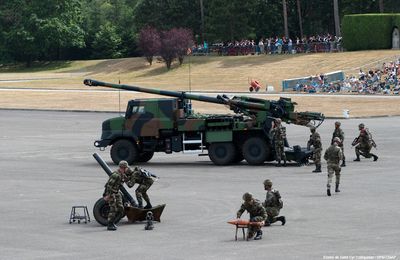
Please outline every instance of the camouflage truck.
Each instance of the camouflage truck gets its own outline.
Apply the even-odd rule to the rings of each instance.
[[[173,98],[154,98],[129,100],[124,118],[118,117],[105,120],[102,125],[101,139],[94,142],[95,146],[101,149],[111,146],[110,152],[112,160],[116,165],[121,160],[126,160],[130,164],[150,161],[155,151],[170,154],[174,152],[195,153],[208,156],[215,165],[227,165],[240,162],[244,159],[251,165],[258,165],[275,159],[270,132],[273,121],[278,118],[287,123],[309,126],[313,125],[317,127],[324,121],[324,114],[312,112],[294,112],[295,103],[289,98],[281,97],[278,101],[261,99],[245,96],[235,96],[230,98],[225,95],[220,95],[212,97],[183,92],[178,92],[145,88],[134,86],[108,83],[85,78],[84,84],[88,86],[99,86],[168,96]],[[218,115],[206,114],[195,114],[191,108],[191,100],[214,103],[228,106],[235,113]],[[299,146],[285,148],[288,161],[293,160],[300,164],[306,163],[313,152]]]

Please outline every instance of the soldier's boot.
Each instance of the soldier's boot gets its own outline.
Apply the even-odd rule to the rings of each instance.
[[[264,226],[270,226],[271,224],[269,220],[265,220]]]
[[[285,158],[284,161],[284,162],[283,166],[286,167],[287,166],[287,162]]]
[[[281,221],[282,224],[280,225],[285,225],[286,221],[286,220],[285,216],[280,216],[276,218],[277,221]]]
[[[371,154],[373,157],[373,161],[377,161],[379,157],[377,155],[373,154]]]
[[[114,221],[109,221],[108,223],[107,230],[110,231],[116,231],[117,230],[117,226],[115,225]]]
[[[343,160],[341,165],[339,166],[343,167],[347,167],[346,166],[345,160]]]
[[[331,193],[330,188],[327,188],[327,196],[331,196]]]
[[[336,184],[335,191],[336,192],[340,192],[339,188],[339,184]]]
[[[357,155],[356,159],[352,160],[355,161],[360,161],[360,157],[361,156]]]
[[[262,233],[263,235],[262,230],[258,230],[260,231],[257,231],[256,236],[255,235],[254,240],[261,240],[262,238]]]
[[[146,204],[147,203],[145,207],[143,208],[146,209],[151,209],[153,207],[149,200],[146,200]]]
[[[276,165],[276,167],[281,167],[281,162],[280,159]]]
[[[137,198],[138,203],[137,207],[141,209],[143,208],[143,203],[142,198]]]
[[[317,166],[316,164],[316,169],[311,172],[317,173],[322,172],[321,170],[321,166],[319,163]]]

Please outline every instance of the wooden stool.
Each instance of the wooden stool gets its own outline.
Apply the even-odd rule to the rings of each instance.
[[[90,222],[90,216],[88,211],[87,206],[73,206],[71,210],[69,222],[69,224],[76,221],[80,224],[81,220],[84,220],[85,224],[87,224],[87,222]],[[81,215],[75,210],[78,209],[83,209],[83,215]]]

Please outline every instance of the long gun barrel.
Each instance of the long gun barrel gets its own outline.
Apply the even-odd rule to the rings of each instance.
[[[216,97],[211,97],[183,92],[167,91],[169,90],[152,89],[129,85],[115,84],[89,79],[85,79],[84,84],[88,86],[100,86],[118,89],[141,92],[161,95],[175,97],[182,99],[188,99],[225,105],[227,106],[236,113],[243,113],[249,115],[253,115],[261,111],[266,111],[269,117],[281,118],[285,122],[304,126],[313,125],[317,127],[324,121],[324,115],[320,113],[310,112],[294,112],[294,107],[296,103],[292,102],[290,98],[285,98],[281,97],[278,101],[274,101],[244,96],[237,96],[230,98],[225,95],[219,95]]]
[[[112,171],[108,166],[106,162],[96,153],[94,153],[93,156],[98,163],[107,174],[109,176],[113,175],[112,174]],[[121,186],[120,189],[120,190],[125,198],[125,199],[129,201],[131,205],[135,206],[137,205],[135,200],[133,198],[125,188],[126,187]]]

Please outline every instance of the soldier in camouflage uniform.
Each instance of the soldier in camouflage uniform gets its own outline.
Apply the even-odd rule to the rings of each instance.
[[[281,208],[283,207],[283,202],[282,202],[280,194],[278,190],[272,189],[272,181],[268,179],[263,182],[264,186],[264,188],[267,192],[265,202],[262,204],[264,207],[268,216],[266,221],[265,222],[265,226],[269,226],[273,223],[277,221],[281,221],[282,225],[285,225],[286,221],[285,216],[278,216]]]
[[[372,147],[376,147],[376,145],[372,138],[371,134],[367,128],[365,128],[365,125],[361,123],[359,126],[360,133],[358,137],[354,140],[352,145],[355,146],[356,159],[353,161],[360,161],[360,155],[364,156],[365,158],[369,158],[373,157],[374,161],[377,161],[378,157],[377,155],[370,153]]]
[[[315,173],[321,172],[321,161],[322,145],[320,136],[318,132],[316,132],[316,128],[313,126],[311,126],[310,129],[311,133],[310,138],[307,144],[307,147],[310,151],[312,145],[313,147],[313,158],[312,158],[316,166],[316,169],[311,172],[317,172]]]
[[[277,164],[276,166],[279,167],[281,166],[281,161],[283,158],[284,163],[283,166],[286,166],[286,156],[284,151],[284,147],[286,136],[286,128],[282,126],[280,117],[274,120],[274,126],[271,130],[271,134],[273,135],[274,144],[276,156]]]
[[[333,139],[336,137],[338,137],[340,140],[341,141],[338,146],[342,149],[343,158],[342,162],[343,163],[339,166],[344,167],[346,166],[345,162],[344,147],[343,142],[344,144],[344,133],[342,129],[340,128],[341,124],[342,123],[338,122],[339,121],[335,122],[335,129],[332,135],[331,146],[333,143]]]
[[[260,222],[265,221],[267,217],[266,212],[264,208],[259,201],[253,198],[252,194],[246,192],[243,196],[244,203],[241,206],[237,213],[237,218],[240,218],[242,214],[246,211],[250,214],[250,221],[253,222]],[[256,234],[253,240],[257,240],[262,239],[262,233],[261,226],[255,226],[253,225],[248,227],[248,239],[252,238],[256,232]]]
[[[125,174],[128,169],[128,163],[125,161],[120,161],[118,170],[113,172],[110,176],[105,186],[105,190],[103,196],[104,200],[108,202],[110,208],[108,216],[108,223],[107,230],[113,231],[117,230],[117,226],[115,224],[122,216],[124,212],[124,208],[122,199],[122,195],[119,190],[123,183],[125,179]]]
[[[339,188],[340,180],[340,175],[341,169],[339,164],[343,157],[341,148],[338,146],[341,141],[337,136],[333,140],[333,144],[325,151],[324,158],[327,162],[328,177],[327,188],[327,195],[331,197],[331,193],[330,189],[332,181],[333,175],[335,172],[336,180],[336,185],[335,192],[340,192]]]
[[[129,172],[127,177],[128,179],[127,183],[128,187],[132,188],[135,184],[135,183],[139,184],[139,185],[135,191],[136,197],[138,202],[138,206],[139,208],[143,208],[143,198],[147,204],[144,208],[148,209],[152,208],[149,197],[147,193],[147,191],[155,181],[152,178],[152,174],[144,169],[143,169],[139,167],[135,167],[134,170]]]

